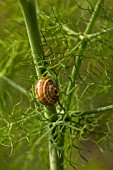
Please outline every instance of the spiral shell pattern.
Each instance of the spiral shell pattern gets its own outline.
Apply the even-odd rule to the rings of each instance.
[[[58,89],[57,85],[53,82],[54,81],[49,78],[44,78],[46,77],[39,79],[36,85],[35,86],[35,92],[37,100],[44,105],[49,106],[53,105],[54,104],[58,101],[58,96],[59,98],[58,93]]]

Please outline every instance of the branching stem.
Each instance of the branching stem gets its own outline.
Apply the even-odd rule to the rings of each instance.
[[[42,46],[40,34],[38,26],[38,23],[36,13],[36,7],[35,0],[19,0],[20,4],[23,14],[26,26],[27,31],[32,53],[33,59],[35,66],[37,77],[41,77],[43,69],[45,69],[44,56],[43,48]],[[63,170],[63,153],[60,153],[60,158],[58,155],[57,148],[59,147],[63,147],[60,145],[63,145],[64,139],[62,135],[62,133],[58,140],[57,147],[56,146],[54,143],[54,134],[50,134],[50,137],[48,138],[51,138],[49,142],[49,146],[50,168],[52,170],[57,170],[61,169]],[[45,111],[48,118],[49,116],[51,117],[50,120],[50,122],[54,122],[57,121],[57,114],[55,106],[50,106],[52,107],[46,107],[46,111]],[[54,133],[56,133],[55,131]]]
[[[78,54],[75,59],[75,64],[72,69],[71,75],[71,79],[68,86],[67,91],[66,106],[67,110],[71,109],[70,108],[71,101],[73,93],[73,91],[71,90],[74,86],[76,89],[75,82],[77,80],[81,64],[85,50],[85,49],[87,45],[87,39],[84,39],[80,45],[78,52]],[[86,33],[86,35],[91,33],[92,30],[95,23],[97,17],[100,11],[105,0],[98,0],[97,4],[96,5],[92,15],[88,24],[84,33],[85,35]]]
[[[113,110],[113,105],[109,105],[107,106],[106,106],[94,109],[90,110],[80,111],[74,111],[70,112],[70,117],[73,116],[71,117],[75,116],[79,116],[82,115],[80,116],[94,114],[104,112],[111,110]]]

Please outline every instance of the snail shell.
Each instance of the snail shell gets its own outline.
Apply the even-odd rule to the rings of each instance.
[[[35,92],[37,100],[44,105],[48,106],[52,105],[56,103],[58,99],[58,88],[56,84],[49,78],[40,78],[42,79],[38,80],[37,84],[35,86]]]

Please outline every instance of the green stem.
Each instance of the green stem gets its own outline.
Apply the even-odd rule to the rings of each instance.
[[[66,106],[67,111],[68,109],[69,111],[70,106],[73,93],[73,90],[72,89],[76,90],[74,89],[76,88],[75,81],[76,81],[78,77],[81,64],[85,50],[85,49],[87,45],[87,39],[83,39],[82,43],[80,45],[79,49],[78,54],[75,59],[75,64],[72,69],[71,77],[71,81],[69,83],[67,90]],[[105,0],[98,0],[97,4],[96,5],[92,15],[88,24],[84,33],[85,34],[90,34],[92,30],[95,23],[97,17],[100,11]]]
[[[51,140],[49,142],[49,152],[50,166],[50,170],[63,170],[64,168],[63,164],[64,160],[64,153],[63,149],[64,143],[64,138],[63,134],[61,134],[58,140],[58,143],[52,142],[56,139],[53,139],[53,136],[51,136]]]
[[[88,115],[96,113],[99,113],[111,110],[113,110],[113,105],[107,105],[109,106],[101,107],[96,109],[81,111],[74,111],[70,112],[70,117],[72,116],[76,116],[74,117],[84,115]]]
[[[110,32],[111,31],[113,31],[113,28],[107,28],[109,29],[105,29],[100,32],[95,33],[93,34],[89,34],[88,37],[90,39],[95,38],[102,35]]]
[[[4,80],[10,85],[14,88],[18,90],[22,93],[26,95],[27,95],[27,91],[21,86],[16,83],[12,80],[5,76],[2,76],[3,81]]]
[[[41,41],[40,34],[38,26],[38,23],[36,13],[35,0],[19,0],[20,4],[23,14],[26,26],[27,31],[32,53],[33,59],[35,66],[37,76],[40,77],[42,73],[42,69],[44,68],[44,54]]]
[[[38,25],[38,23],[36,13],[36,7],[35,0],[19,0],[20,4],[23,14],[26,26],[27,31],[32,53],[35,66],[37,76],[40,77],[42,74],[43,68],[45,68],[44,58],[44,54],[41,41]],[[57,170],[61,169],[63,170],[63,152],[61,153],[59,153],[60,157],[58,155],[57,148],[58,150],[59,144],[61,148],[62,145],[63,147],[63,142],[64,140],[62,136],[62,133],[58,140],[58,146],[55,146],[54,143],[55,143],[53,135],[56,134],[56,130],[55,129],[54,134],[50,135],[53,140],[49,142],[50,158],[50,164],[51,170]],[[54,122],[58,119],[56,110],[55,106],[50,106],[52,107],[47,107],[46,110],[47,118],[49,118],[50,122]]]
[[[50,170],[63,170],[64,168],[63,164],[64,162],[64,139],[65,127],[63,127],[63,129],[62,126],[63,125],[59,125],[56,127],[52,129],[54,130],[50,131],[49,149],[49,154],[50,166]],[[52,115],[50,118],[50,122],[57,122],[58,118],[55,111],[54,112],[54,107],[52,108],[49,107],[47,111],[47,115]],[[50,124],[50,130],[54,125],[53,123],[51,126]],[[62,128],[62,130],[59,133],[59,128],[61,129]],[[48,110],[49,112],[49,114],[48,114]]]

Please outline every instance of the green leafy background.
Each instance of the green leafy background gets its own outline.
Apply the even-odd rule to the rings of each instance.
[[[21,167],[25,170],[29,163],[29,170],[42,169],[49,170],[47,142],[48,143],[46,135],[45,137],[38,146],[34,147],[33,146],[36,141],[42,134],[46,132],[47,124],[41,116],[42,113],[37,114],[34,110],[33,100],[18,90],[15,86],[23,87],[27,92],[33,92],[35,81],[36,83],[36,75],[31,53],[22,13],[19,4],[16,0],[7,0],[7,2],[2,0],[0,7],[0,76],[0,154],[0,169],[3,170],[9,169],[17,170]],[[51,59],[51,67],[55,63],[56,74],[60,75],[62,91],[65,92],[66,85],[73,63],[73,58],[68,58],[63,61],[63,55],[67,49],[71,50],[75,45],[77,41],[76,36],[69,36],[60,26],[60,22],[76,32],[83,32],[91,15],[91,8],[95,6],[96,0],[93,0],[91,5],[88,0],[74,1],[57,0],[47,1],[41,0],[43,1],[37,2],[37,14],[39,21],[39,25],[41,32],[43,45],[47,60]],[[74,109],[87,109],[113,104],[113,70],[112,72],[113,64],[113,31],[111,31],[106,34],[101,35],[90,41],[86,50],[85,55],[80,72],[80,77],[78,81],[79,87],[78,94],[75,94],[75,98],[78,102],[72,104]],[[92,135],[91,140],[84,142],[84,150],[80,152],[84,158],[88,160],[87,164],[81,157],[79,158],[78,169],[83,170],[100,170],[113,169],[112,154],[112,141],[110,141],[109,147],[103,142],[101,146],[101,141],[105,141],[105,138],[100,138],[93,134]],[[101,13],[96,22],[93,32],[99,32],[104,28],[113,28],[113,7],[112,9],[113,4],[112,0],[107,0],[105,3],[105,8],[103,8]],[[98,118],[94,120],[102,124],[101,128],[105,128],[109,126],[111,131],[110,132],[112,138],[112,120],[113,116],[112,111],[106,113],[101,120],[101,113]],[[72,156],[72,160],[76,161],[78,155],[80,155],[79,151],[73,148]],[[12,87],[10,80],[16,83]],[[71,166],[67,166],[67,170],[71,170]],[[4,79],[1,75],[5,75]],[[93,143],[90,141],[94,140]]]

